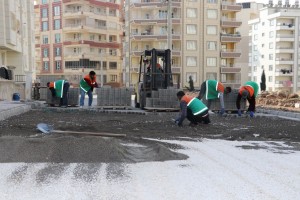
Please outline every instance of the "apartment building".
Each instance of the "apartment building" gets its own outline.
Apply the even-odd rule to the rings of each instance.
[[[204,80],[209,79],[216,79],[222,81],[225,85],[235,88],[239,87],[241,83],[240,67],[235,67],[235,59],[241,57],[241,51],[236,50],[236,44],[240,41],[241,37],[236,33],[236,29],[241,25],[241,21],[236,18],[236,13],[241,10],[241,5],[236,4],[235,0],[228,1],[214,0],[189,0],[185,1],[177,0],[164,1],[158,0],[128,0],[125,6],[125,33],[126,37],[124,46],[126,50],[124,59],[126,68],[125,70],[128,75],[126,79],[128,85],[134,85],[138,80],[138,73],[141,53],[145,50],[154,48],[159,49],[171,48],[172,64],[172,72],[179,76],[179,80],[177,84],[176,82],[177,78],[173,78],[176,84],[182,87],[188,86],[189,77],[193,78],[195,87],[199,87]]]
[[[87,74],[90,70],[94,70],[98,77],[98,82],[102,84],[110,84],[119,85],[123,82],[122,67],[122,39],[123,35],[122,28],[122,7],[123,1],[119,0],[100,1],[92,0],[38,0],[35,6],[35,33],[37,70],[39,78],[48,77],[63,77],[69,80],[73,86],[77,86],[82,75]]]
[[[278,4],[274,4],[270,0],[270,4],[266,7],[260,10],[259,17],[250,21],[251,28],[250,32],[252,45],[249,57],[251,69],[251,79],[260,83],[263,70],[266,76],[266,86],[268,91],[287,90],[293,92],[300,90],[300,43],[300,14],[299,1],[295,1],[295,5],[290,5],[288,0],[282,5],[282,1],[278,1]]]
[[[22,98],[29,99],[31,98],[31,86],[33,74],[35,70],[34,61],[34,48],[33,25],[33,2],[30,0],[1,0],[0,5],[0,67],[4,67],[11,72],[9,79],[16,84],[20,84],[25,85],[24,91],[20,91],[22,96]]]
[[[251,76],[249,76],[249,75],[251,71],[251,67],[249,67],[249,52],[251,51],[252,45],[251,38],[249,34],[250,28],[252,26],[249,26],[248,21],[252,20],[259,17],[259,10],[263,8],[264,4],[252,2],[244,2],[246,3],[241,3],[242,7],[242,11],[237,13],[237,18],[241,20],[242,24],[237,30],[241,38],[241,40],[237,45],[237,49],[241,49],[242,53],[241,57],[236,59],[236,66],[240,67],[241,69],[241,83],[245,83],[247,81],[251,80]]]

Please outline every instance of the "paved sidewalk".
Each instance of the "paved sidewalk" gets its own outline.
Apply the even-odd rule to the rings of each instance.
[[[23,102],[15,101],[0,101],[0,121],[8,118],[14,116],[24,113],[30,110],[31,110],[31,105]]]

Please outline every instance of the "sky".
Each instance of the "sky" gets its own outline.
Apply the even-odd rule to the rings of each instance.
[[[237,3],[246,2],[254,2],[267,4],[269,1],[270,0],[236,0]],[[294,4],[295,0],[290,0],[290,4]],[[276,4],[277,4],[278,0],[273,0],[273,3]],[[282,3],[285,4],[285,0],[282,0]]]

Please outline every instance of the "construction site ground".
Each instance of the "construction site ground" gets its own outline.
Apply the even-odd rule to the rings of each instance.
[[[176,140],[185,140],[186,137],[199,139],[203,138],[246,141],[282,141],[294,145],[294,148],[300,150],[299,143],[292,143],[300,141],[300,122],[298,121],[280,118],[276,116],[269,116],[258,113],[255,118],[250,118],[246,116],[238,117],[234,114],[230,114],[225,117],[221,117],[217,114],[210,115],[211,121],[209,125],[201,124],[195,127],[190,127],[186,119],[183,127],[178,127],[171,120],[177,116],[177,112],[148,112],[131,110],[109,111],[96,109],[60,108],[46,108],[33,109],[28,112],[0,121],[1,134],[0,147],[0,162],[129,162],[160,161],[169,160],[184,159],[187,157],[169,151],[180,147],[180,146],[164,144],[154,141],[144,140],[144,138]],[[38,123],[46,123],[54,126],[55,130],[73,131],[106,132],[120,134],[126,134],[125,138],[108,138],[75,134],[69,134],[53,133],[46,135],[36,129]],[[136,143],[148,146],[154,151],[148,157],[146,152],[133,152],[123,146],[122,143]]]

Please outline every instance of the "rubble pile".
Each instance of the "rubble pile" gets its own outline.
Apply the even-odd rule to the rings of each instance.
[[[299,109],[300,99],[299,94],[295,93],[291,93],[287,91],[282,91],[272,92],[262,91],[258,97],[256,102],[257,104],[257,106],[265,107],[282,108],[295,109]]]

